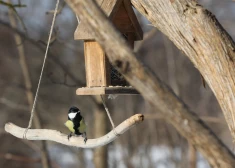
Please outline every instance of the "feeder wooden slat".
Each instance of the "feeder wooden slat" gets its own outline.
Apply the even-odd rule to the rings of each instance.
[[[135,94],[139,94],[139,93],[135,88],[131,87],[122,87],[116,86],[114,87],[89,87],[91,88],[87,87],[79,88],[76,90],[76,94],[79,95],[102,95],[113,94],[124,95]]]
[[[85,63],[86,73],[86,79],[87,85],[88,87],[101,86],[106,86],[110,85],[110,64],[108,61],[107,57],[106,57],[104,52],[100,45],[95,41],[85,41],[84,44]]]
[[[136,37],[135,40],[142,40],[143,38],[143,32],[141,27],[135,14],[131,4],[130,0],[124,0],[123,3],[124,1],[124,5],[127,12],[135,30]]]
[[[113,23],[120,32],[124,33],[131,32],[135,32],[135,28],[134,28],[128,13],[127,14],[126,6],[125,8],[124,3],[122,3],[119,8],[116,14],[113,16],[112,21]]]

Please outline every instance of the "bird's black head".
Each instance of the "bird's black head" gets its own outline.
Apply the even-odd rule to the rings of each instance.
[[[77,108],[78,107],[73,106],[69,109],[68,113],[76,113],[81,111]]]
[[[69,120],[73,120],[77,117],[75,116],[78,116],[80,115],[80,111],[77,107],[73,106],[69,109],[68,114],[68,118]]]

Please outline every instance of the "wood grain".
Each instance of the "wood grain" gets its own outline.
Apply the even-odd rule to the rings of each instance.
[[[143,38],[143,32],[136,16],[131,5],[130,0],[106,0],[100,1],[102,0],[96,0],[97,3],[105,14],[111,19],[118,30],[124,34],[127,33],[135,33],[134,39],[135,41],[144,39]],[[79,20],[79,24],[76,30],[75,29],[74,39],[79,40],[94,40],[94,36],[92,32],[87,29],[88,24],[87,26],[80,18]]]
[[[132,7],[132,5],[130,1],[131,0],[123,0],[124,5],[126,10],[135,30],[135,41],[140,40],[144,39],[143,38],[143,32],[141,27],[136,16]]]
[[[201,152],[208,161],[212,167],[219,168],[223,167],[230,168],[234,167],[235,163],[235,158],[231,151],[226,147],[195,113],[191,112],[187,106],[173,93],[171,89],[164,84],[135,58],[133,51],[128,47],[125,41],[105,16],[93,2],[92,0],[66,0],[66,1],[76,14],[85,19],[90,24],[90,28],[95,34],[96,39],[106,52],[112,64],[123,74],[130,84],[136,88],[145,99],[147,101],[152,105],[155,110],[160,109],[160,111],[165,120],[170,123],[193,145]],[[149,9],[152,9],[151,11],[145,10],[146,14],[157,13],[167,13],[168,10],[158,11],[160,7],[168,4],[170,1],[141,0],[141,3],[151,3],[151,5],[148,4]],[[182,41],[182,39],[189,30],[188,27],[184,27],[185,31],[183,31],[181,36],[176,36],[178,37],[177,41]],[[172,15],[171,21],[170,19],[166,19],[167,22],[176,22]],[[184,0],[174,1],[179,3],[184,2]],[[187,44],[181,46],[189,46],[188,42]],[[154,5],[155,10],[150,6]],[[159,6],[155,6],[157,2]],[[160,20],[164,18],[156,18]],[[211,38],[207,37],[209,41]],[[188,49],[187,52],[191,52]],[[192,17],[192,19],[196,20]]]
[[[126,9],[124,5],[124,3],[122,3],[119,8],[117,12],[112,19],[113,24],[114,24],[119,31],[123,33],[131,32],[135,32],[135,29],[131,21]]]
[[[235,65],[235,43],[229,35],[224,29],[213,14],[195,1],[181,0],[168,1],[162,0],[154,1],[156,0],[131,0],[132,3],[138,11],[142,13],[149,21],[169,38],[179,49],[185,53],[199,71],[210,87],[215,95],[221,107],[232,136],[235,141]]]
[[[87,85],[88,87],[101,86],[108,86],[110,83],[110,70],[109,66],[110,64],[106,56],[105,57],[105,53],[99,44],[95,41],[85,41],[84,44],[85,65],[86,71],[86,79]]]
[[[139,92],[135,89],[132,87],[120,87],[116,86],[114,87],[94,87],[88,88],[90,87],[79,88],[76,90],[76,94],[79,95],[106,95],[110,94],[125,95],[135,94],[139,94]]]
[[[96,2],[100,7],[102,10],[106,15],[107,16],[111,18],[114,16],[119,8],[119,7],[122,3],[123,0],[96,0]],[[86,23],[81,20],[83,19],[79,19],[80,24],[78,26],[76,30],[75,29],[74,39],[79,40],[93,40],[94,38],[94,37],[87,27],[88,25],[84,24]]]

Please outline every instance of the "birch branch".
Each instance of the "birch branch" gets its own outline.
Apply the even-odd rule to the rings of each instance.
[[[98,147],[103,146],[113,141],[118,138],[113,131],[111,131],[107,134],[99,138],[95,139],[88,139],[85,145],[84,140],[82,137],[78,137],[72,136],[68,141],[68,137],[67,135],[55,130],[43,129],[29,129],[27,133],[26,138],[29,140],[47,140],[57,142],[65,145],[70,146],[85,148],[94,148]],[[141,122],[144,120],[144,116],[141,114],[137,114],[133,116],[132,116],[124,121],[119,125],[115,128],[115,129],[118,134],[122,134],[128,130],[132,127]],[[23,138],[23,135],[26,128],[22,128],[12,123],[9,123],[5,124],[5,131],[9,133],[18,138]]]

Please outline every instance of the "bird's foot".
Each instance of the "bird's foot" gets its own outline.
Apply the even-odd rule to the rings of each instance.
[[[87,140],[86,136],[84,139],[84,143],[86,144]]]
[[[68,136],[68,140],[72,137],[72,133],[71,132]]]
[[[84,141],[85,145],[87,141],[86,132],[82,134],[82,136],[84,139]]]

